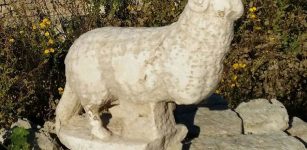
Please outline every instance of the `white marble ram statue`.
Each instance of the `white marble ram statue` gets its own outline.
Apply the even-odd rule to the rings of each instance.
[[[56,128],[58,132],[62,125],[79,112],[82,106],[89,118],[92,134],[101,139],[107,138],[111,135],[110,131],[103,127],[99,114],[99,110],[111,101],[129,101],[137,103],[145,103],[166,101],[170,101],[180,104],[193,104],[199,102],[211,94],[215,89],[219,81],[222,71],[222,61],[229,48],[233,35],[233,22],[243,14],[243,6],[241,0],[188,0],[188,3],[178,21],[167,26],[161,27],[145,27],[137,28],[129,27],[125,28],[117,27],[109,27],[99,28],[88,32],[79,37],[71,47],[65,60],[67,82],[65,86],[65,90],[56,111]]]

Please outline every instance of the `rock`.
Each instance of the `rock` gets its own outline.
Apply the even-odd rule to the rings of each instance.
[[[24,119],[20,119],[20,117],[17,122],[13,123],[11,126],[11,128],[17,127],[21,127],[27,129],[31,129],[31,125],[29,121],[28,120],[23,118]]]
[[[43,128],[41,129],[45,132],[56,134],[55,127],[55,123],[50,121],[46,121],[44,124]]]
[[[293,136],[297,137],[304,141],[306,144],[307,142],[307,123],[300,119],[301,118],[294,117],[293,120],[291,128],[287,130],[289,134],[290,133]]]
[[[36,141],[32,144],[38,148],[42,150],[55,150],[59,149],[60,146],[59,145],[54,138],[51,137],[50,133],[56,134],[55,133],[55,125],[54,123],[50,121],[46,121],[44,124],[43,129],[42,127],[39,131],[35,132],[35,140],[32,141]]]
[[[0,128],[0,143],[3,144],[5,139],[5,135],[7,134],[7,130],[6,130],[2,128],[1,130]]]
[[[209,108],[201,107],[197,110],[194,121],[194,124],[200,128],[200,135],[212,136],[223,135],[235,135],[242,134],[242,121],[238,116],[236,113],[229,109],[225,110],[210,110]]]
[[[244,102],[242,103],[236,108],[236,112],[238,112],[243,121],[244,133],[245,134],[251,134],[249,133],[255,134],[270,133],[274,132],[283,131],[287,129],[289,120],[286,108],[285,109],[284,105],[275,99],[271,99],[271,104],[268,100],[264,99],[255,99],[257,100],[252,100],[246,103]]]
[[[41,130],[40,131],[35,133],[36,142],[35,145],[40,148],[38,149],[45,150],[57,150],[59,146],[58,145],[56,141],[50,136],[50,134]]]
[[[300,141],[293,137],[289,136],[288,136],[284,133],[272,133],[274,134],[244,135],[224,136],[211,136],[213,137],[206,136],[202,136],[198,138],[193,140],[190,146],[190,150],[306,150],[304,145]]]
[[[213,94],[205,100],[199,104],[195,105],[180,105],[176,107],[175,114],[176,122],[183,124],[188,127],[188,134],[185,140],[188,140],[196,137],[200,134],[211,135],[215,136],[216,135],[223,135],[242,134],[242,121],[235,112],[228,109],[228,102],[222,97],[218,95]]]

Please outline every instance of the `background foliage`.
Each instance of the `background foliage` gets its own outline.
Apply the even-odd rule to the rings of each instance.
[[[56,105],[63,91],[65,80],[63,61],[68,50],[75,39],[85,32],[98,27],[109,26],[160,26],[169,24],[175,21],[188,0],[163,0],[159,1],[151,0],[129,0],[125,1],[117,0],[81,0],[82,9],[76,9],[72,1],[63,6],[73,14],[69,18],[59,15],[56,20],[48,11],[40,9],[41,3],[36,3],[38,15],[34,17],[24,17],[22,10],[27,9],[25,4],[22,8],[15,6],[16,14],[11,24],[5,26],[6,18],[0,19],[0,127],[8,127],[18,117],[25,117],[36,123],[41,124],[45,121],[53,118]],[[235,35],[230,52],[225,61],[224,76],[216,93],[224,96],[230,103],[230,107],[235,107],[238,103],[255,98],[276,98],[284,103],[291,114],[307,119],[307,59],[306,4],[305,0],[279,0],[275,1],[265,0],[243,0],[245,7],[245,13],[241,19],[236,22]]]

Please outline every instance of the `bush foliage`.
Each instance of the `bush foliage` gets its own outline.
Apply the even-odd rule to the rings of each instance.
[[[8,147],[9,150],[30,150],[30,145],[28,141],[29,136],[30,132],[27,130],[23,128],[19,127],[15,127],[12,131],[12,133],[10,137],[9,138],[11,143]]]
[[[40,10],[40,3],[36,4],[37,17],[24,17],[22,9],[15,8],[16,13],[12,23],[5,25],[6,18],[0,19],[0,127],[8,127],[18,117],[25,117],[37,123],[53,118],[56,105],[63,91],[65,82],[64,65],[64,58],[72,42],[83,33],[92,29],[105,26],[161,26],[169,24],[176,20],[186,4],[187,0],[170,0],[166,1],[144,0],[129,0],[125,1],[117,0],[80,0],[82,5],[82,12],[78,12],[70,2],[64,6],[67,10],[71,10],[71,18],[59,15],[55,20],[48,10]],[[306,4],[303,0],[280,0],[276,1],[264,0],[243,0],[245,7],[245,15],[236,22],[235,35],[230,52],[225,61],[225,68],[223,78],[216,92],[230,101],[230,106],[235,108],[238,103],[255,98],[276,98],[284,103],[291,114],[307,119],[307,58]],[[26,9],[26,5],[21,6]]]

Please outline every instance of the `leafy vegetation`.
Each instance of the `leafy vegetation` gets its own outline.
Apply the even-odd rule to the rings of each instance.
[[[30,145],[27,140],[28,140],[28,137],[30,133],[29,131],[25,129],[20,127],[17,127],[12,130],[12,133],[9,139],[10,139],[11,143],[8,148],[10,150],[30,150]]]
[[[55,18],[51,11],[45,10],[41,3],[36,2],[33,12],[37,12],[34,17],[24,16],[24,11],[28,9],[26,3],[12,6],[15,12],[14,16],[7,16],[0,20],[0,127],[8,127],[18,117],[25,117],[38,124],[53,118],[56,105],[62,94],[65,82],[64,65],[64,59],[73,41],[85,32],[98,27],[109,26],[161,26],[169,24],[177,20],[185,5],[188,0],[171,0],[165,1],[143,0],[82,0],[76,5],[75,1],[68,0],[61,8],[70,12],[70,17],[59,13]],[[235,35],[230,52],[225,61],[224,76],[216,93],[223,95],[230,103],[231,107],[235,107],[240,102],[255,98],[276,98],[284,103],[291,114],[307,119],[307,60],[306,3],[302,0],[280,0],[276,1],[262,0],[243,0],[245,7],[245,14],[235,25]]]
[[[242,101],[246,101],[252,98],[275,98],[281,101],[288,109],[291,115],[297,115],[307,120],[307,55],[306,8],[306,4],[302,1],[280,0],[276,1],[258,0],[259,1],[252,0],[248,1],[244,1],[246,8],[245,14],[237,24],[236,32],[231,51],[226,59],[225,64],[226,68],[224,72],[223,80],[218,90],[223,95],[231,102],[233,108]]]

